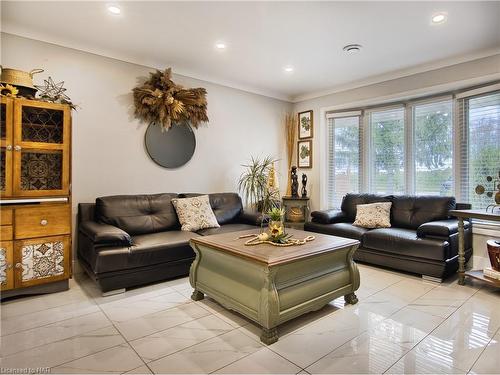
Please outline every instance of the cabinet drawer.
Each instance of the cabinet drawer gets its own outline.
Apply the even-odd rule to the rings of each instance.
[[[61,205],[59,206],[47,206],[19,208],[15,210],[14,216],[15,218],[15,226],[14,231],[16,239],[30,238],[66,234],[71,234],[71,224],[70,209],[69,205]]]
[[[12,226],[8,225],[4,225],[6,226],[0,226],[0,240],[4,241],[11,240],[12,240],[13,236],[13,230]]]
[[[10,208],[2,208],[0,211],[0,225],[8,225],[12,224],[12,209]]]

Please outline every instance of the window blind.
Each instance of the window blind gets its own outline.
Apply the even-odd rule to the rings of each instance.
[[[369,133],[370,145],[368,150],[370,167],[369,186],[370,192],[384,194],[401,193],[405,193],[405,111],[403,107],[397,108],[382,110],[369,111]]]
[[[420,104],[412,105],[413,144],[413,159],[414,165],[413,169],[415,186],[414,190],[417,195],[434,195],[449,196],[454,195],[453,172],[453,105],[452,100],[447,100]]]
[[[459,202],[470,202],[474,208],[482,208],[494,203],[495,186],[493,180],[500,178],[500,83],[464,91],[454,96],[449,95],[397,103],[390,107],[369,108],[327,113],[328,152],[327,173],[327,199],[329,208],[339,208],[343,196],[350,192],[369,192],[383,194],[405,194],[455,196]],[[478,185],[484,186],[485,190],[481,195],[481,188],[475,190]]]
[[[360,178],[360,115],[353,115],[345,117],[330,117],[328,120],[328,134],[329,144],[328,148],[329,154],[328,169],[329,167],[328,190],[328,200],[329,208],[336,208],[340,207],[343,196],[350,192],[359,192]]]
[[[494,203],[495,186],[493,181],[488,181],[488,176],[499,179],[500,167],[500,91],[471,97],[460,98],[458,105],[458,113],[460,144],[460,195],[462,200],[472,203],[473,208],[484,208],[488,205]],[[477,185],[485,186],[486,190],[483,194],[477,194],[476,190]]]

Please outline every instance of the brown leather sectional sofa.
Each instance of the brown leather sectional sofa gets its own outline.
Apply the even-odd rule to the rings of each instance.
[[[357,261],[364,262],[427,276],[438,279],[442,279],[455,272],[458,267],[458,220],[449,215],[449,210],[471,208],[468,204],[457,204],[454,197],[357,194],[347,194],[343,199],[340,210],[328,210],[311,212],[312,221],[305,224],[305,230],[315,232],[356,239],[362,242],[354,257]],[[352,225],[356,216],[356,205],[375,202],[392,202],[391,213],[391,228],[367,229]],[[465,222],[465,257],[468,262],[472,252],[472,228],[470,222]]]
[[[115,290],[186,275],[195,255],[189,244],[190,238],[212,234],[249,229],[261,224],[259,214],[244,212],[240,196],[234,193],[225,193],[209,194],[210,204],[221,227],[201,230],[196,233],[181,231],[175,210],[171,202],[172,198],[200,195],[190,194],[163,193],[150,195],[130,195],[112,196],[97,198],[95,203],[80,203],[78,207],[78,256],[80,263],[86,271],[98,284],[103,292]]]

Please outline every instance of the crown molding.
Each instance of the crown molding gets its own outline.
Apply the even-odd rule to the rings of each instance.
[[[246,85],[239,84],[207,75],[200,74],[172,63],[150,59],[142,56],[111,51],[82,43],[75,45],[63,39],[24,28],[4,22],[1,33],[42,42],[91,54],[153,69],[162,69],[166,66],[170,66],[176,75],[194,79],[217,85],[290,103],[297,103],[345,91],[405,77],[454,65],[500,54],[500,48],[495,48],[479,51],[474,53],[436,61],[419,65],[374,76],[341,85],[335,86],[329,89],[294,96]]]
[[[91,54],[98,56],[136,65],[142,66],[147,68],[163,70],[167,66],[171,67],[174,75],[181,76],[206,82],[233,89],[274,99],[291,103],[291,96],[269,90],[263,90],[255,87],[239,84],[205,75],[201,75],[176,65],[175,63],[163,62],[146,58],[143,56],[137,56],[115,52],[82,44],[76,45],[67,42],[59,38],[50,37],[40,33],[36,33],[25,30],[20,30],[10,25],[6,24],[0,34],[5,34],[32,40]]]
[[[472,61],[487,57],[495,56],[500,54],[500,48],[494,48],[480,51],[474,53],[436,61],[419,65],[404,69],[394,71],[375,76],[368,77],[365,79],[359,80],[342,85],[339,85],[329,89],[305,94],[292,97],[291,99],[293,103],[297,103],[337,93],[372,85],[397,79],[407,77],[413,75],[456,65],[463,63]]]

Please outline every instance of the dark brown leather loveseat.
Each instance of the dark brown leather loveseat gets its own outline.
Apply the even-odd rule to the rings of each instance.
[[[410,272],[437,279],[442,279],[456,271],[458,267],[458,220],[449,216],[449,211],[456,208],[465,209],[471,206],[466,204],[457,204],[454,197],[357,194],[347,194],[343,199],[340,210],[328,210],[311,212],[312,221],[305,224],[305,230],[360,240],[360,246],[354,256],[357,261],[364,262]],[[358,204],[367,204],[376,202],[392,202],[391,211],[391,228],[367,229],[352,225],[356,216],[356,208]],[[468,262],[472,252],[472,229],[470,223],[465,222],[465,257]]]
[[[164,193],[149,195],[130,195],[112,196],[97,198],[95,203],[79,203],[78,208],[78,256],[80,263],[87,272],[99,285],[103,292],[107,292],[166,279],[187,275],[195,255],[189,244],[190,238],[218,233],[250,229],[260,224],[260,215],[256,213],[244,213],[240,197],[234,193],[223,193],[209,194],[210,203],[220,227],[201,230],[195,233],[182,231],[174,208],[171,202],[173,198],[198,195],[189,194]]]

